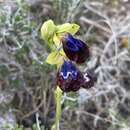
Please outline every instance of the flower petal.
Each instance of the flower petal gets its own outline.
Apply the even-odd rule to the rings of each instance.
[[[62,49],[58,52],[65,58],[66,58],[66,55],[63,49]]]
[[[55,34],[54,35],[53,40],[54,42],[58,49],[59,48],[61,47],[61,42],[59,37]]]
[[[87,89],[93,87],[94,85],[94,80],[95,78],[93,73],[89,71],[87,71],[84,75],[84,81],[82,87]]]

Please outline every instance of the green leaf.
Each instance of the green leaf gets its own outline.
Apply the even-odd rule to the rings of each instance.
[[[46,61],[48,64],[55,65],[61,65],[63,62],[63,57],[59,52],[55,51],[51,53],[50,53],[47,58]]]
[[[54,33],[56,32],[56,26],[52,20],[47,20],[49,21],[44,22],[41,28],[41,36],[43,40],[44,40],[49,44],[52,42]]]
[[[79,30],[80,26],[76,24],[64,23],[66,24],[58,25],[57,28],[57,33],[69,33],[73,35]]]

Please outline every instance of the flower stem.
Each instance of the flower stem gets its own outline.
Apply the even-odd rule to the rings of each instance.
[[[52,127],[52,130],[59,130],[59,123],[61,116],[61,101],[62,95],[62,91],[57,85],[56,91],[55,89],[55,94],[56,108],[56,116],[55,123]]]

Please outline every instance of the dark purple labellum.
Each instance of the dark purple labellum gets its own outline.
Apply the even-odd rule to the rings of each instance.
[[[81,64],[79,63],[84,63],[87,58],[88,58],[90,54],[89,53],[89,49],[87,45],[82,41],[79,39],[74,38],[71,34],[69,34],[65,35],[62,39],[63,47],[63,49],[66,55],[70,60],[75,61],[75,62]]]
[[[82,87],[87,89],[93,87],[94,85],[94,78],[90,72],[86,72],[84,75],[84,82],[82,86]]]
[[[65,92],[75,91],[79,90],[82,83],[83,83],[84,79],[82,74],[71,61],[65,61],[64,63],[59,70],[57,74],[57,85]]]

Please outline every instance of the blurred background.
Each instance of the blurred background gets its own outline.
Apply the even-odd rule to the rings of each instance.
[[[128,0],[0,0],[0,130],[49,130],[54,122],[55,114],[55,105],[53,92],[55,88],[55,79],[56,71],[55,66],[51,66],[44,62],[49,52],[49,49],[40,36],[40,28],[44,21],[51,19],[57,24],[62,24],[68,22],[80,24],[80,30],[77,34],[77,37],[83,40],[89,45],[91,52],[90,60],[79,67],[84,72],[89,69],[93,71],[96,78],[94,87],[87,90],[85,89],[81,89],[76,93],[68,93],[63,95],[62,108],[62,117],[60,121],[60,130],[130,130],[130,1]]]

